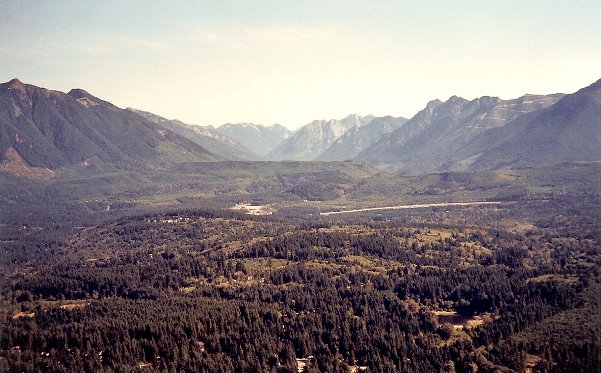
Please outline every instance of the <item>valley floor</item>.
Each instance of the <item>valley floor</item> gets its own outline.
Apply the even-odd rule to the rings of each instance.
[[[263,216],[250,216],[231,211],[192,211],[148,214],[122,218],[78,231],[53,244],[47,242],[24,249],[32,254],[22,266],[14,268],[2,278],[2,331],[0,335],[0,368],[4,371],[136,371],[144,368],[157,371],[296,372],[301,364],[309,372],[345,372],[362,369],[367,372],[484,371],[594,371],[599,365],[599,257],[599,234],[593,200],[561,198],[540,202],[465,204],[433,204],[454,209],[423,209],[377,210],[383,215],[381,222],[323,221],[314,224],[287,222]]]
[[[149,173],[118,171],[96,173],[89,169],[60,171],[50,179],[23,179],[0,174],[0,206],[5,213],[0,228],[0,371],[14,372],[133,371],[188,372],[296,372],[303,363],[307,372],[526,372],[598,371],[601,306],[599,192],[598,164],[563,165],[547,169],[508,170],[491,174],[449,173],[406,178],[374,172],[369,167],[348,163],[207,163],[181,164],[176,171]],[[246,215],[243,211],[261,212],[267,215]]]

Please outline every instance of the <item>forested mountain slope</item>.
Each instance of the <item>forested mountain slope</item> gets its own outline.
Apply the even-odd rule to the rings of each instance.
[[[170,120],[152,113],[129,108],[127,109],[162,127],[172,131],[177,134],[201,146],[217,156],[226,160],[231,160],[235,161],[242,160],[258,160],[262,157],[249,149],[243,144],[223,134],[212,127],[208,126],[204,127],[200,126],[187,124],[177,120]]]
[[[154,167],[181,161],[201,161],[219,159],[202,147],[127,110],[121,109],[82,90],[74,89],[67,94],[22,83],[16,79],[0,85],[0,157],[5,163],[18,162],[27,167],[42,167],[53,169],[68,166],[94,164],[100,164],[121,168],[144,167]]]

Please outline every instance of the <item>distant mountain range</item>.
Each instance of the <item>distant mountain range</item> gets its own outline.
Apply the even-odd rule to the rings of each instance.
[[[28,167],[36,167],[52,169],[77,165],[102,165],[122,168],[161,167],[173,162],[218,160],[221,159],[197,144],[128,110],[121,109],[80,89],[71,90],[68,94],[37,87],[14,79],[6,83],[0,85],[0,155],[3,167],[9,167],[16,162]]]
[[[530,112],[511,121],[507,125],[487,131],[475,137],[469,144],[456,154],[453,161],[455,165],[461,165],[462,160],[469,160],[467,167],[449,167],[453,169],[486,170],[503,168],[528,167],[537,167],[565,162],[584,161],[596,161],[601,159],[601,79],[589,86],[562,98],[554,104],[543,109]]]
[[[232,160],[308,160],[331,161],[351,160],[364,162],[385,170],[407,175],[451,171],[495,170],[499,168],[548,166],[562,162],[601,160],[601,80],[572,94],[528,95],[509,101],[487,96],[468,101],[455,95],[446,101],[434,100],[409,120],[403,118],[350,115],[340,120],[315,120],[293,132],[280,125],[265,126],[247,123],[225,124],[217,128],[191,125],[134,109],[121,109],[80,89],[64,93],[37,87],[14,79],[0,85],[0,171],[58,169],[62,167],[99,165],[121,168],[161,167],[180,162]]]
[[[247,145],[228,136],[210,126],[202,126],[186,124],[178,120],[170,120],[155,114],[148,112],[129,108],[127,109],[160,126],[172,131],[177,134],[192,141],[197,144],[200,145],[212,153],[224,159],[233,160],[261,160],[262,156],[249,149]]]
[[[435,172],[443,169],[451,156],[464,147],[477,135],[493,128],[501,127],[522,114],[552,105],[563,95],[537,96],[529,95],[518,99],[505,101],[495,97],[482,97],[470,101],[454,96],[443,102],[439,100],[434,100],[401,127],[363,151],[355,158],[376,166],[398,170],[409,174],[425,172]]]
[[[325,161],[350,160],[355,158],[363,151],[371,146],[379,140],[385,135],[390,133],[403,125],[407,120],[407,118],[386,116],[382,117],[374,118],[365,125],[352,127],[346,132],[332,143],[330,147],[316,158],[316,160]]]
[[[312,160],[317,158],[324,152],[339,138],[351,129],[360,127],[370,122],[374,117],[370,115],[364,117],[354,114],[339,120],[335,119],[327,120],[316,120],[302,127],[280,145],[271,151],[267,156],[270,160]]]
[[[470,101],[454,96],[445,102],[434,100],[402,126],[359,154],[355,159],[385,169],[404,174],[421,174],[448,171],[494,170],[505,167],[546,166],[568,161],[585,161],[601,159],[601,134],[600,80],[592,85],[573,94],[529,95],[513,100],[504,100],[494,97],[484,97]]]
[[[253,152],[264,158],[277,146],[289,138],[292,133],[289,129],[279,124],[274,124],[270,126],[266,126],[249,123],[226,123],[216,128],[216,131],[233,139],[243,144]]]

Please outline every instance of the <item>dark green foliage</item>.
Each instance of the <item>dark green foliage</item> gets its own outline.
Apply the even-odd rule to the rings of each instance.
[[[469,219],[461,228],[442,227],[435,212],[427,222],[401,225],[397,222],[374,224],[294,224],[259,218],[249,218],[237,213],[208,210],[149,214],[123,218],[81,231],[36,250],[37,256],[24,260],[23,270],[4,275],[1,295],[5,309],[0,341],[0,368],[9,371],[131,371],[143,365],[159,371],[296,372],[296,358],[307,358],[307,371],[347,372],[351,365],[367,366],[371,372],[486,371],[524,371],[528,353],[538,358],[534,371],[594,371],[598,365],[598,297],[598,258],[599,236],[594,211],[586,201],[565,203],[565,196],[551,202],[513,207],[509,210],[455,211],[456,218]],[[457,310],[459,320],[478,315],[486,318],[484,325],[459,332],[448,324],[440,324],[431,310]],[[491,221],[510,213],[513,218],[529,217],[536,225],[525,232],[486,227],[482,222]],[[559,228],[555,222],[565,218],[572,223]]]
[[[307,371],[346,371],[352,366],[367,366],[370,372],[495,371],[522,371],[531,359],[534,371],[594,371],[598,365],[599,333],[598,318],[599,254],[599,164],[567,164],[547,169],[510,170],[499,173],[446,173],[408,178],[376,173],[368,166],[353,163],[253,162],[187,162],[161,170],[140,172],[86,167],[60,170],[53,178],[31,180],[0,173],[0,206],[3,212],[0,224],[0,295],[2,324],[0,331],[0,371],[157,371],[296,372],[296,358],[307,358]],[[529,192],[501,205],[377,211],[320,217],[319,211],[398,204],[491,199],[517,187]],[[253,217],[222,209],[243,201],[274,204],[277,211],[270,217]],[[449,322],[463,324],[473,319],[485,324],[458,332]],[[432,313],[437,310],[456,311],[457,315],[445,319]],[[314,198],[324,203],[302,201]]]

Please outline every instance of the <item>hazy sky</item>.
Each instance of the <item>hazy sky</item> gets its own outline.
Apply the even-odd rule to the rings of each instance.
[[[515,98],[527,93],[570,93],[601,78],[601,12],[599,0],[547,0],[359,1],[304,1],[300,0],[254,1],[24,1],[0,0],[0,80],[7,81],[15,77],[27,83],[63,91],[79,87],[122,108],[129,106],[199,125],[219,125],[227,122],[280,123],[294,129],[314,119],[341,118],[351,113],[411,117],[433,99],[447,100],[452,94],[471,99],[485,95]]]

